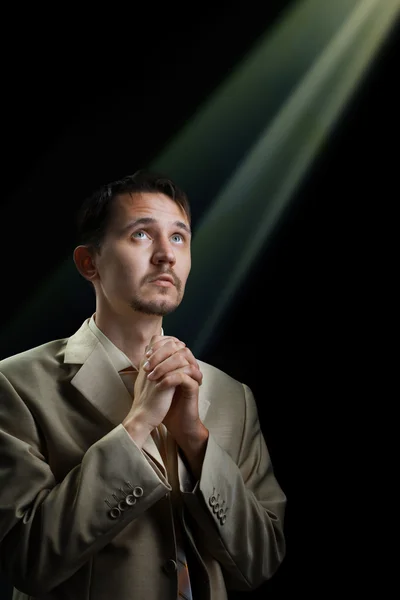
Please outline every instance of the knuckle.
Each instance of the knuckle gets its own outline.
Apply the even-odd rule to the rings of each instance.
[[[182,348],[179,352],[179,355],[184,364],[189,364],[192,362],[191,359],[190,355],[186,350],[186,348]]]
[[[193,363],[196,364],[196,361],[191,351],[187,348],[185,348],[185,353],[187,357],[188,360]]]
[[[184,367],[190,364],[187,360],[185,356],[180,355],[179,358],[179,364]]]
[[[163,383],[165,388],[172,386],[174,382],[173,379],[173,375],[169,374],[168,374],[164,376],[162,380]]]
[[[169,339],[164,343],[164,348],[170,352],[175,350],[176,344],[173,340]]]
[[[151,375],[155,378],[159,378],[162,374],[162,368],[160,365],[156,365],[153,370],[150,371]]]

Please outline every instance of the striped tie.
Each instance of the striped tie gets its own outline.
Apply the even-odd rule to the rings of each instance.
[[[188,568],[185,555],[181,546],[178,546],[177,554],[178,564],[178,598],[185,600],[192,600],[192,595]]]
[[[185,545],[183,525],[180,515],[183,509],[182,498],[179,489],[178,469],[177,460],[177,451],[175,442],[171,437],[167,436],[166,448],[169,447],[168,455],[170,459],[170,482],[173,488],[172,496],[173,500],[174,530],[175,528],[176,544],[177,548],[176,552],[177,558],[178,580],[178,600],[193,600],[189,571],[185,551]]]

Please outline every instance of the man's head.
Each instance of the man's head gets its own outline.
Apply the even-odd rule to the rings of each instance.
[[[190,208],[186,194],[168,178],[146,171],[139,171],[133,175],[104,186],[86,200],[82,206],[78,218],[79,245],[74,252],[74,259],[79,272],[94,285],[98,304],[106,309],[121,316],[133,310],[144,314],[165,315],[175,309],[181,302],[190,268]]]

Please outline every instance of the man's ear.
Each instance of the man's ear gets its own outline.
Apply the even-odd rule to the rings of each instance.
[[[89,246],[81,245],[76,247],[73,253],[73,258],[76,266],[79,272],[83,277],[89,281],[92,281],[98,278],[98,273],[94,256],[93,251],[89,249]]]

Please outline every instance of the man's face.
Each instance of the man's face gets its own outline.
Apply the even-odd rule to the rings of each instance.
[[[181,302],[191,265],[190,242],[190,226],[186,215],[179,205],[162,193],[147,193],[123,194],[115,198],[111,218],[100,253],[95,259],[99,278],[95,283],[97,291],[118,314],[126,314],[133,309],[146,314],[165,315],[174,310]]]

